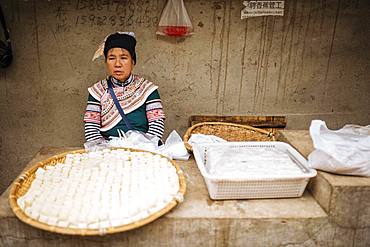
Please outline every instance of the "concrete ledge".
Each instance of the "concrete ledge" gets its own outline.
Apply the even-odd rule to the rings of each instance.
[[[46,246],[56,245],[60,246],[79,245],[85,245],[94,246],[103,243],[109,245],[125,244],[129,246],[163,246],[186,246],[190,243],[195,246],[224,246],[231,245],[240,246],[248,243],[258,246],[270,246],[292,244],[299,244],[314,242],[325,245],[331,241],[335,230],[329,224],[327,215],[321,208],[310,194],[306,192],[301,198],[252,200],[238,200],[214,201],[209,198],[205,184],[193,158],[188,161],[177,161],[184,172],[187,180],[187,192],[184,202],[169,213],[157,220],[139,229],[124,233],[101,237],[82,237],[66,236],[46,232],[27,225],[18,220],[12,212],[8,202],[9,189],[0,198],[0,246],[26,245],[30,241],[38,246]],[[43,148],[28,165],[29,166],[50,156],[68,150],[63,148]],[[326,229],[324,234],[321,229]]]
[[[368,235],[370,235],[370,178],[368,177],[346,176],[333,174],[321,171],[318,171],[318,176],[311,180],[308,187],[313,196],[328,214],[331,221],[341,227],[359,229],[368,228]],[[313,146],[311,138],[308,131],[300,130],[285,130],[279,132],[278,139],[289,143],[297,149],[300,153],[306,157],[313,151]]]
[[[309,188],[313,196],[307,190],[301,198],[279,199],[214,201],[209,198],[205,184],[193,158],[188,161],[177,161],[184,172],[187,180],[187,192],[184,202],[162,217],[143,227],[131,231],[113,235],[92,237],[67,236],[39,230],[23,223],[14,216],[8,203],[8,189],[0,198],[0,246],[105,246],[237,246],[369,246],[370,240],[370,231],[369,222],[370,212],[368,184],[368,178],[341,176],[320,172],[316,178],[311,181]],[[293,145],[305,156],[313,149],[308,133],[299,131],[293,132],[285,131],[280,133],[280,137]],[[55,154],[77,148],[43,148],[32,160],[28,166]],[[306,139],[302,138],[306,134]]]
[[[171,219],[163,217],[139,229],[112,235],[90,237],[68,236],[41,231],[36,230],[32,227],[24,224],[21,225],[16,218],[7,219],[4,224],[3,220],[0,226],[1,234],[0,242],[1,246],[136,246],[177,246],[181,247],[196,246],[331,246],[334,234],[334,230],[325,218],[319,219],[311,219],[279,220],[267,219],[263,220],[259,219],[246,219],[242,220],[238,219]]]

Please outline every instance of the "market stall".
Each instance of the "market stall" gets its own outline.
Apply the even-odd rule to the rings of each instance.
[[[354,242],[360,245],[368,242],[370,216],[366,213],[369,197],[370,179],[366,178],[342,176],[319,172],[317,178],[313,180],[310,186],[311,194],[307,191],[300,198],[251,200],[235,200],[217,201],[211,200],[201,175],[193,158],[186,161],[175,161],[184,172],[187,183],[187,191],[184,201],[169,213],[149,224],[134,230],[110,235],[89,237],[71,236],[53,233],[37,229],[21,222],[11,211],[8,201],[9,188],[0,198],[0,226],[1,230],[0,239],[2,245],[25,245],[30,242],[39,246],[49,246],[54,245],[63,246],[82,245],[97,246],[102,244],[111,245],[145,246],[153,244],[168,246],[187,246],[191,243],[195,245],[238,246],[248,243],[252,245],[276,245],[290,243],[302,244],[307,243],[316,243],[316,245],[330,245],[338,241],[350,243]],[[284,131],[279,135],[280,139],[289,142],[299,151],[305,155],[313,149],[307,131]],[[74,148],[55,148],[45,147],[37,153],[28,166],[53,155]],[[357,215],[356,221],[348,215]],[[354,205],[353,201],[359,202]]]

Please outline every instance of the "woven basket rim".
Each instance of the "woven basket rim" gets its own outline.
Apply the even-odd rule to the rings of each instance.
[[[273,140],[275,139],[274,135],[272,132],[266,131],[266,130],[250,126],[251,125],[245,125],[227,122],[202,122],[191,126],[192,127],[189,127],[183,137],[184,144],[187,150],[191,152],[192,152],[192,147],[188,142],[194,129],[195,129],[201,126],[212,125],[218,125],[231,126],[240,128],[245,129],[252,130],[260,133],[265,134],[270,137],[271,136]]]
[[[17,201],[18,198],[17,193],[20,188],[22,188],[23,183],[27,181],[36,171],[40,167],[46,166],[53,161],[64,158],[67,154],[82,153],[86,152],[83,148],[78,150],[68,151],[50,157],[33,165],[17,177],[12,186],[8,198],[10,206],[15,215],[23,222],[37,228],[51,232],[69,235],[78,235],[87,236],[111,234],[131,230],[142,226],[151,222],[167,213],[178,204],[182,202],[174,198],[162,209],[142,219],[124,225],[102,229],[74,228],[61,227],[57,226],[52,226],[34,219],[25,214],[25,212],[18,206]],[[179,180],[179,193],[184,197],[186,190],[186,183],[184,173],[175,162],[162,155],[158,154],[159,155],[169,160],[176,170]],[[129,148],[111,148],[112,150],[119,149],[136,152],[146,152],[158,155],[156,153],[144,150]],[[25,189],[29,190],[30,185]]]

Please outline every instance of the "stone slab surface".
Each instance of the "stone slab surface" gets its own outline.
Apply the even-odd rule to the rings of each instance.
[[[301,198],[250,200],[234,200],[214,201],[210,199],[206,186],[193,158],[188,161],[177,161],[186,176],[187,184],[187,191],[184,202],[179,205],[166,215],[143,227],[127,232],[112,235],[91,237],[69,236],[51,233],[28,226],[17,219],[10,209],[7,198],[9,189],[0,196],[0,246],[148,246],[189,246],[189,242],[194,246],[247,246],[301,246],[369,246],[370,227],[368,225],[370,206],[365,198],[358,200],[367,186],[333,186],[322,174],[330,176],[338,176],[320,172],[316,179],[311,182],[310,188],[313,192],[313,196],[306,191]],[[35,156],[27,166],[31,165],[52,155],[77,148],[43,148]],[[296,148],[301,152],[305,152],[300,145],[296,143]],[[353,216],[353,206],[359,211]],[[329,197],[324,206],[322,198]],[[348,197],[347,193],[352,193],[352,197]],[[352,192],[357,188],[357,194]]]
[[[305,157],[307,158],[310,153],[314,150],[313,143],[308,130],[280,130],[278,133],[278,140],[290,143],[294,147]],[[370,187],[370,178],[368,177],[351,176],[341,175],[324,172],[319,171],[320,175],[328,181],[331,185],[336,186],[361,187],[365,188]]]
[[[186,176],[187,184],[187,191],[184,202],[169,213],[157,220],[139,229],[124,233],[101,237],[82,237],[66,236],[46,232],[27,225],[18,220],[12,212],[8,202],[9,188],[0,198],[0,243],[6,246],[11,245],[26,245],[26,239],[39,246],[44,246],[46,239],[48,245],[68,246],[73,245],[99,245],[103,243],[112,246],[123,244],[130,246],[147,246],[151,244],[167,246],[175,244],[179,246],[187,246],[188,242],[203,246],[240,246],[247,242],[269,246],[280,244],[292,243],[312,246],[311,241],[327,244],[330,238],[323,237],[319,229],[324,227],[326,235],[333,236],[334,232],[330,227],[327,215],[307,191],[301,198],[252,200],[236,200],[214,201],[209,198],[205,184],[193,158],[187,161],[177,161]],[[32,160],[27,166],[28,167],[54,154],[79,148],[43,148]]]
[[[84,237],[78,236],[68,236],[36,230],[32,227],[27,225],[21,225],[16,218],[8,219],[0,225],[1,234],[0,241],[0,246],[90,246],[178,246],[182,247],[195,246],[306,246],[331,246],[334,236],[334,230],[326,218],[285,220],[279,219],[204,219],[170,219],[165,216],[151,223],[138,229],[126,232],[103,236]]]
[[[187,183],[187,190],[184,202],[179,205],[177,209],[166,215],[166,217],[175,218],[305,218],[326,217],[326,213],[321,208],[310,194],[306,192],[301,198],[250,200],[236,200],[214,201],[210,199],[206,186],[192,156],[188,161],[176,161],[184,172]],[[43,148],[26,167],[25,170],[34,164],[54,154],[80,148],[49,148]],[[1,212],[0,216],[8,217],[13,215],[7,202],[7,198],[10,192],[8,188],[1,197]]]
[[[318,171],[318,176],[310,180],[309,190],[322,207],[329,215],[332,220],[341,227],[362,228],[370,228],[370,177],[348,176],[329,173],[322,171]],[[306,157],[314,150],[309,131],[305,130],[284,130],[279,132],[278,139],[289,143],[297,149],[300,153]]]

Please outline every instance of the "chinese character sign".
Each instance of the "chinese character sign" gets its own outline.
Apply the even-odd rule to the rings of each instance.
[[[284,1],[244,1],[243,4],[245,7],[241,12],[241,19],[250,18],[248,17],[267,16],[283,16],[284,14]]]

